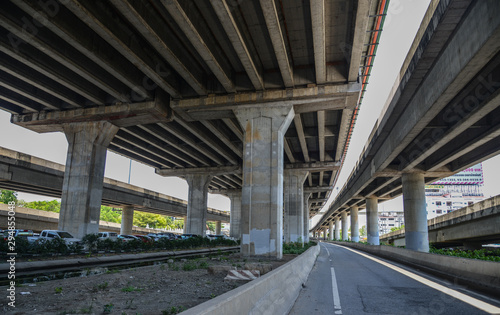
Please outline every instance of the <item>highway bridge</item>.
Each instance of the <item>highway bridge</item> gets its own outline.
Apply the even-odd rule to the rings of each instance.
[[[357,216],[359,209],[366,208],[368,243],[379,244],[377,221],[377,203],[403,194],[406,236],[406,247],[414,250],[428,251],[427,216],[425,206],[425,184],[456,173],[500,153],[500,39],[500,3],[496,1],[432,1],[424,18],[383,111],[374,128],[355,167],[346,183],[332,204],[312,231],[330,230],[332,238],[334,223],[344,231],[343,239],[347,239],[347,213],[351,214],[351,232],[355,231],[351,239],[358,241]]]
[[[96,230],[101,196],[106,150],[110,150],[155,168],[160,175],[184,177],[189,185],[186,231],[202,235],[208,191],[226,194],[234,200],[234,213],[241,211],[241,222],[242,252],[249,255],[260,254],[281,257],[282,230],[285,226],[285,240],[307,239],[308,221],[327,201],[342,165],[373,63],[388,4],[386,0],[358,1],[286,1],[188,0],[134,1],[122,0],[100,1],[55,1],[13,0],[1,4],[0,12],[0,108],[12,113],[12,122],[37,132],[64,131],[69,143],[62,197],[61,228],[80,236]],[[283,176],[290,185],[283,188]],[[286,213],[283,224],[283,202]]]
[[[52,197],[61,198],[65,170],[65,166],[29,155],[0,147],[0,188]],[[130,234],[132,229],[133,215],[134,210],[182,218],[187,217],[187,201],[104,177],[102,204],[113,207],[122,208],[122,234]],[[207,220],[216,222],[219,228],[221,222],[229,222],[229,212],[207,208],[206,213]]]

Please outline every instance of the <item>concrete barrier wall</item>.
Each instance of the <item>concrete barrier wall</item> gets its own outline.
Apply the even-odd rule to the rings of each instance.
[[[500,262],[495,262],[464,258],[435,254],[419,252],[396,247],[380,245],[369,245],[357,243],[339,242],[329,242],[336,244],[360,250],[378,256],[419,267],[431,272],[439,274],[449,279],[458,280],[459,283],[470,285],[480,289],[489,290],[500,292]]]
[[[215,314],[219,315],[248,314],[288,314],[299,294],[303,284],[305,284],[321,247],[318,245],[310,248],[306,252],[275,270],[259,278],[211,300],[196,306],[181,313],[183,315]]]

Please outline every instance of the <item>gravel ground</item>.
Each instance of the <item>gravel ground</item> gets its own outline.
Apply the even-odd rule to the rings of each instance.
[[[0,313],[7,314],[135,314],[173,314],[204,302],[246,283],[242,281],[224,281],[227,272],[213,274],[207,269],[214,269],[218,266],[225,266],[241,269],[247,264],[251,263],[264,264],[275,269],[279,266],[296,257],[296,255],[285,255],[284,259],[279,261],[240,257],[240,254],[227,254],[222,256],[209,258],[207,257],[190,260],[178,260],[149,266],[118,270],[111,270],[103,269],[100,274],[93,274],[70,278],[25,284],[16,287],[16,295],[15,308],[8,306],[8,301],[6,297],[7,287],[1,287],[4,294],[0,304]],[[185,269],[198,268],[193,270]]]

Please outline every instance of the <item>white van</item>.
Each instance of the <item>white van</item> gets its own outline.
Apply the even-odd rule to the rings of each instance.
[[[118,233],[114,232],[99,232],[98,235],[99,239],[103,240],[108,239],[112,239],[110,240],[116,241],[118,236]]]

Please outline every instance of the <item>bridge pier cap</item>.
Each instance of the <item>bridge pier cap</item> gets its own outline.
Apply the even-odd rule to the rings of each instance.
[[[242,191],[242,229],[241,252],[245,255],[275,256],[278,260],[282,258],[283,228],[283,176],[284,154],[284,135],[294,117],[294,111],[292,105],[277,107],[258,107],[237,109],[233,110],[244,132],[243,178]]]

